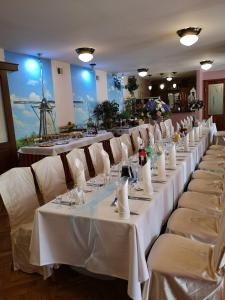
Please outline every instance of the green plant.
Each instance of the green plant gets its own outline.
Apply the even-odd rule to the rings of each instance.
[[[98,123],[98,125],[101,120],[103,127],[105,127],[107,129],[111,128],[117,116],[117,114],[119,110],[119,104],[116,103],[115,100],[111,101],[111,102],[107,100],[97,105],[94,110],[94,114],[97,120]]]
[[[135,76],[129,76],[128,79],[127,85],[125,87],[130,93],[132,97],[134,95],[134,91],[138,89],[139,85],[137,84],[137,80]]]
[[[18,149],[24,146],[29,146],[35,143],[39,138],[37,134],[33,132],[31,135],[23,138],[21,138],[17,140],[16,141],[16,145],[17,149]]]

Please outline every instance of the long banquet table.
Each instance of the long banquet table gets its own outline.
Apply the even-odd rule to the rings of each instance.
[[[151,246],[159,235],[161,230],[177,203],[178,199],[182,192],[197,164],[208,147],[210,136],[209,129],[204,129],[204,134],[200,141],[190,148],[190,152],[177,152],[177,166],[176,170],[167,170],[167,181],[164,183],[153,183],[154,191],[154,195],[150,201],[134,200],[129,200],[130,210],[139,214],[137,215],[131,215],[128,220],[121,220],[111,204],[115,196],[115,183],[111,183],[103,189],[89,195],[87,203],[75,208],[61,205],[50,202],[37,209],[35,216],[30,250],[31,250],[30,260],[32,264],[40,266],[52,264],[66,264],[84,268],[93,273],[102,274],[124,279],[128,281],[128,295],[133,299],[141,299],[141,284],[145,282],[149,279],[149,275],[147,267],[146,256]]]

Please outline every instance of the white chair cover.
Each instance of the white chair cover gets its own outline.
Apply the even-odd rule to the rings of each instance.
[[[220,196],[223,194],[223,181],[219,180],[213,180],[215,181],[203,179],[192,179],[189,184],[188,186],[188,190],[191,191],[215,195]]]
[[[155,141],[161,141],[162,137],[162,134],[158,124],[155,125],[154,137]]]
[[[222,180],[222,182],[225,178],[224,174],[205,170],[197,170],[192,173],[192,178],[195,179],[203,179],[218,180]]]
[[[206,151],[206,155],[212,155],[219,158],[224,159],[225,159],[225,151],[220,150],[216,150],[210,149]]]
[[[204,212],[206,213],[213,214],[217,216],[223,212],[224,206],[222,199],[222,197],[210,194],[201,193],[197,192],[193,192],[187,191],[189,192],[184,192],[179,200],[178,205],[178,207],[188,208],[191,209]]]
[[[139,148],[138,136],[139,137],[140,137],[139,130],[135,128],[134,128],[131,133],[133,143],[135,151],[135,153],[138,152]]]
[[[34,273],[36,272],[47,277],[51,274],[51,269],[47,267],[40,267],[34,266],[29,263],[30,253],[29,249],[31,236],[33,225],[33,220],[35,211],[39,206],[32,173],[30,168],[23,167],[25,168],[13,168],[0,176],[0,194],[3,201],[9,217],[11,232],[12,249],[14,270],[21,270],[28,273]]]
[[[202,160],[205,161],[225,161],[225,157],[221,156],[218,155],[218,156],[206,154],[206,155],[202,157]]]
[[[152,124],[149,124],[147,129],[148,129],[149,132],[152,133],[153,137],[154,135],[155,126],[151,125]]]
[[[187,208],[179,208],[174,211],[170,217],[167,224],[167,232],[179,235],[195,240],[211,244],[215,244],[218,236],[218,231],[220,227],[220,218],[210,215],[208,215],[204,212],[194,210]]]
[[[110,145],[114,161],[115,164],[117,164],[121,162],[122,158],[122,151],[120,139],[119,137],[115,137],[111,139],[110,140]]]
[[[74,163],[74,184],[78,187],[82,189],[85,188],[86,184],[86,181],[84,168],[83,164],[81,160],[77,158],[75,158]]]
[[[39,161],[35,163],[31,166],[34,171],[40,191],[43,197],[43,199],[45,203],[52,200],[57,196],[66,192],[67,190],[65,175],[63,165],[60,156],[48,156],[50,157],[46,157]]]
[[[225,173],[225,162],[221,161],[217,162],[219,161],[203,161],[199,164],[198,168],[201,170],[208,170],[214,172]]]
[[[141,129],[140,127],[140,134],[145,146],[146,147],[149,143],[149,137],[148,132],[146,127],[142,127]]]
[[[76,166],[74,165],[75,161],[75,159],[79,159],[82,162],[85,174],[85,177],[87,181],[90,177],[88,168],[84,151],[84,149],[73,149],[73,150],[66,155],[66,156],[68,163],[69,169],[73,179],[73,182],[76,183],[76,171],[75,173]]]
[[[129,134],[123,134],[122,136],[121,134],[120,141],[123,142],[127,147],[128,151],[128,155],[131,156],[133,155],[133,150],[131,140]]]
[[[103,173],[104,169],[103,160],[102,161],[101,151],[105,150],[103,148],[103,147],[102,143],[95,143],[88,147],[91,158],[95,172],[95,176],[96,175]]]
[[[220,276],[216,270],[217,260],[212,261],[213,246],[172,234],[162,234],[153,246],[148,259],[148,263],[150,278],[150,280],[145,284],[144,289],[143,299],[146,300],[158,299],[162,300],[171,299],[177,300],[184,299],[190,300],[201,299],[223,299],[223,276]]]

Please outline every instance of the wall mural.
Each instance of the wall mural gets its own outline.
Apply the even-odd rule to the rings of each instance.
[[[17,140],[34,134],[38,135],[40,122],[38,117],[40,112],[39,108],[42,98],[42,87],[40,77],[40,65],[37,57],[5,51],[5,61],[19,64],[19,71],[17,72],[8,73],[9,88],[13,115],[16,138]],[[53,100],[50,102],[53,110],[53,118],[55,118],[54,99],[51,66],[51,61],[46,59],[42,59],[44,86],[44,95],[47,100]],[[50,118],[49,119],[48,127],[52,126]]]
[[[110,101],[114,100],[119,104],[120,110],[123,108],[123,81],[122,74],[118,73],[117,74],[113,73],[107,73],[107,82],[108,100]]]
[[[74,108],[75,118],[75,122],[78,127],[82,127],[86,125],[88,118],[93,115],[93,111],[97,103],[96,88],[96,83],[95,72],[87,68],[82,67],[75,65],[71,65],[72,88],[73,96]]]

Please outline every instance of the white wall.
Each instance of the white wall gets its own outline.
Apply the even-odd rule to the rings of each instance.
[[[0,48],[0,61],[4,61],[5,60],[4,55],[4,49],[2,48]]]
[[[98,75],[98,80],[96,80],[96,87],[97,101],[98,103],[102,103],[104,101],[108,99],[107,82],[107,72],[100,70],[96,70],[95,73],[97,77]]]
[[[72,88],[71,77],[70,64],[64,62],[53,60],[51,62],[52,70],[52,74],[54,94],[56,103],[56,120],[57,126],[62,126],[66,125],[69,121],[71,122],[75,122],[74,111],[73,101]],[[58,74],[57,69],[58,68],[62,68],[63,73],[62,74]]]

